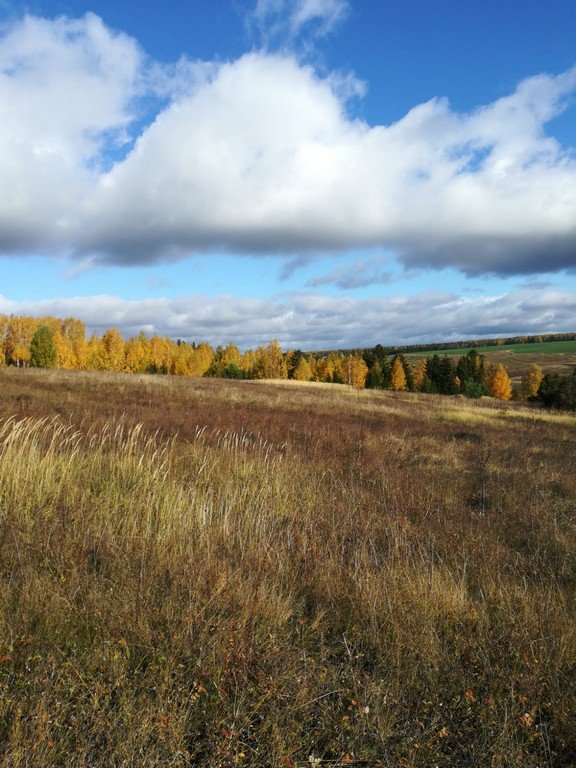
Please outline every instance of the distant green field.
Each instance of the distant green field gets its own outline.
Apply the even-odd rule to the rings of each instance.
[[[576,354],[576,341],[547,342],[519,344],[481,347],[474,347],[479,354],[498,352],[511,352],[519,354],[546,354],[557,353]],[[453,356],[460,356],[468,353],[470,349],[465,348],[461,349],[452,349],[413,353],[413,356],[430,356],[434,354]]]

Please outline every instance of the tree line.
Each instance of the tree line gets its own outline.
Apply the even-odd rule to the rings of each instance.
[[[458,358],[435,355],[411,359],[400,353],[391,354],[381,345],[358,352],[305,353],[299,350],[283,351],[277,341],[242,352],[233,344],[214,348],[206,343],[197,344],[144,333],[125,339],[118,329],[110,328],[101,335],[87,336],[83,321],[73,318],[0,316],[0,365],[8,365],[100,371],[114,371],[231,378],[236,379],[287,379],[345,384],[358,388],[384,389],[452,395],[461,394],[474,399],[488,394],[501,400],[518,399],[538,401],[547,406],[576,409],[576,376],[545,375],[539,366],[532,365],[523,379],[521,391],[515,391],[504,365],[491,365],[473,348]]]
[[[297,351],[283,352],[277,341],[242,352],[233,344],[214,348],[206,343],[190,343],[156,335],[148,336],[143,332],[126,340],[117,328],[110,328],[100,336],[96,334],[88,337],[83,322],[74,318],[11,316],[0,316],[0,364],[9,365],[99,371],[115,371],[196,376],[210,376],[240,379],[286,379],[332,381],[359,387],[364,387],[368,369],[362,357],[357,354],[330,353],[324,359],[316,359]]]
[[[401,354],[410,354],[422,352],[438,352],[462,349],[506,346],[524,344],[537,344],[570,341],[576,341],[576,332],[563,332],[559,333],[532,335],[519,335],[507,337],[497,337],[486,339],[474,339],[439,342],[420,343],[409,345],[389,345],[380,347],[387,355]],[[343,349],[343,353],[354,351]],[[364,353],[365,349],[355,350]]]

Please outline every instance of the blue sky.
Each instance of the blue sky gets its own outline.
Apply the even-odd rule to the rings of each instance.
[[[251,346],[275,338],[285,347],[324,348],[576,330],[576,15],[573,0],[487,2],[402,0],[177,0],[169,3],[62,0],[0,1],[0,312],[80,316],[95,331],[116,324],[127,336],[142,329],[184,339]]]

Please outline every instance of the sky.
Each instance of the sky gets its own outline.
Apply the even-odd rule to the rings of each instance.
[[[0,0],[0,313],[80,317],[94,333],[115,325],[128,337],[143,331],[191,341],[252,347],[276,339],[284,348],[325,349],[576,331],[576,0],[343,0],[139,0],[138,4],[119,0]]]

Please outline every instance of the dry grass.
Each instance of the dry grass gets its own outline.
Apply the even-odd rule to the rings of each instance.
[[[6,766],[308,766],[310,755],[337,764],[356,761],[368,766],[434,766],[573,767],[576,750],[576,474],[574,470],[575,418],[549,417],[525,408],[444,398],[257,383],[51,372],[0,370],[0,687],[0,763]]]

